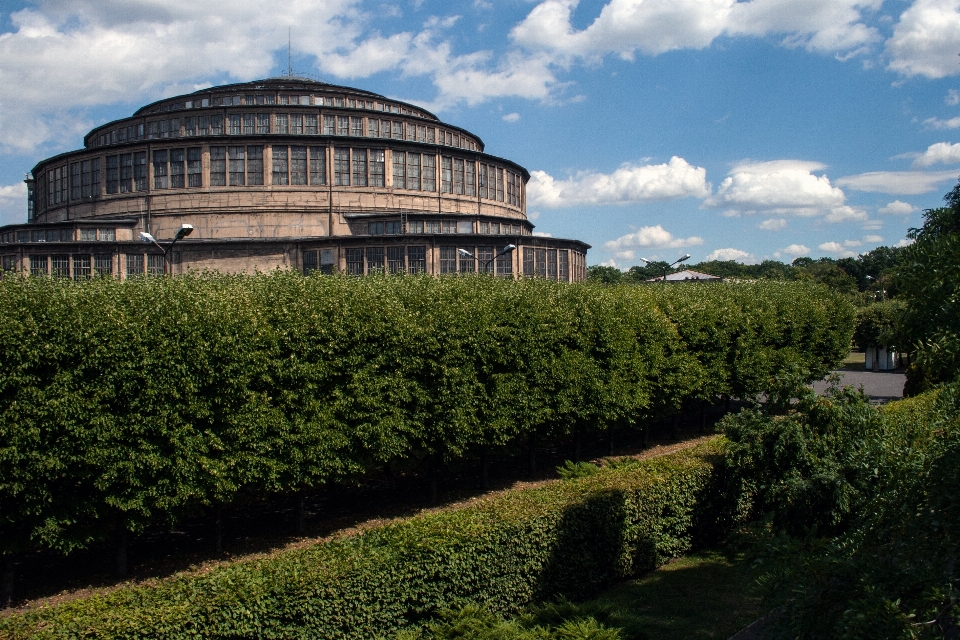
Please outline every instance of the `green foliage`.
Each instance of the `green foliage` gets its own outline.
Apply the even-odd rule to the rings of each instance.
[[[563,464],[556,469],[558,475],[563,479],[567,480],[584,477],[596,474],[600,471],[600,467],[590,462],[579,462],[575,463],[567,459]]]
[[[65,553],[117,535],[175,522],[210,506],[228,504],[241,496],[299,492],[359,476],[387,462],[432,460],[433,465],[539,439],[559,439],[672,414],[691,401],[760,394],[780,372],[797,367],[808,381],[820,377],[848,352],[853,309],[839,297],[818,286],[785,282],[658,287],[569,285],[541,280],[506,281],[487,277],[328,277],[279,272],[252,276],[197,275],[179,278],[99,279],[83,282],[25,277],[0,279],[0,519],[0,554],[52,548]]]
[[[529,603],[590,596],[609,583],[643,573],[691,549],[694,515],[705,502],[719,498],[708,493],[714,465],[719,459],[723,441],[715,440],[693,449],[639,463],[628,469],[602,470],[591,476],[508,493],[457,510],[422,515],[334,541],[216,567],[191,575],[182,575],[147,586],[132,586],[0,619],[0,636],[12,638],[181,638],[296,637],[359,638],[382,637],[427,626],[426,637],[614,638],[618,635],[593,621],[542,611],[516,625],[500,621],[475,608],[434,623],[443,611],[456,611],[482,603],[491,614],[515,613]],[[521,635],[539,626],[547,635]]]
[[[902,302],[893,300],[861,307],[857,310],[856,321],[853,338],[854,343],[861,349],[879,346],[898,346],[902,341],[900,334],[904,309]]]
[[[796,388],[774,397],[770,415],[751,410],[727,421],[728,465],[752,499],[755,512],[769,514],[779,535],[762,560],[770,605],[782,608],[776,625],[785,638],[914,638],[955,637],[960,617],[960,573],[955,562],[960,548],[960,389],[955,386],[878,410],[859,394],[846,389],[818,399]]]
[[[397,636],[401,640],[597,640],[622,640],[619,630],[609,628],[589,616],[566,613],[550,623],[538,623],[538,616],[527,615],[508,620],[484,608],[472,604],[459,611],[445,613],[440,621],[430,623],[423,631],[403,633]]]

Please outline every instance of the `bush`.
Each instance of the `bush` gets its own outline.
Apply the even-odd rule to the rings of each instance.
[[[690,450],[534,489],[510,492],[462,509],[419,516],[349,537],[267,557],[220,566],[198,574],[177,576],[152,586],[129,587],[0,619],[0,636],[15,638],[78,638],[295,637],[370,638],[424,626],[443,612],[481,603],[494,613],[515,612],[528,603],[589,596],[610,582],[643,573],[691,548],[693,513],[707,500],[718,498],[705,494],[723,443],[715,440]],[[613,638],[598,627],[583,635],[561,635],[545,637]]]

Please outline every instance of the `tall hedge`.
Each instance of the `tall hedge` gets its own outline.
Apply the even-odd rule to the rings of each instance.
[[[787,368],[817,379],[846,353],[852,329],[852,308],[825,288],[798,283],[766,283],[654,287],[570,285],[538,280],[505,281],[488,277],[344,277],[281,272],[251,276],[196,275],[187,277],[75,282],[31,277],[8,277],[0,281],[0,548],[5,555],[44,547],[69,552],[103,539],[175,521],[210,505],[226,505],[241,495],[305,491],[394,461],[431,458],[435,464],[533,440],[565,437],[580,430],[636,424],[675,412],[690,399],[711,400],[721,394],[743,397],[764,391],[771,378]]]
[[[415,626],[442,611],[480,602],[495,612],[512,612],[532,601],[589,596],[612,581],[642,573],[690,549],[695,515],[708,500],[723,502],[723,497],[709,493],[714,466],[723,444],[716,440],[674,455],[604,470],[592,476],[504,494],[457,510],[422,515],[345,538],[267,557],[224,565],[199,574],[178,576],[150,586],[130,587],[0,619],[0,635],[12,638],[294,638],[386,638],[399,630]]]

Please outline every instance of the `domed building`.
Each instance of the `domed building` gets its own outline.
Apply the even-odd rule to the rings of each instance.
[[[424,109],[361,90],[292,77],[215,87],[149,104],[130,117],[97,127],[84,137],[84,148],[45,159],[35,166],[28,180],[27,223],[0,227],[2,269],[77,278],[109,274],[124,277],[147,273],[184,273],[193,268],[243,273],[284,268],[362,275],[377,271],[443,273],[488,271],[504,277],[535,276],[572,282],[584,279],[587,245],[579,241],[536,236],[526,214],[527,170],[512,161],[487,154],[478,135],[442,122]]]

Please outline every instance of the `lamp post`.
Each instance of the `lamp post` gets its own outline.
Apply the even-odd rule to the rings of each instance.
[[[879,292],[881,296],[881,302],[885,302],[885,291],[883,287],[883,274],[881,273],[877,279],[872,276],[866,274],[866,278],[869,280],[875,281],[878,285],[880,287]]]
[[[486,268],[492,264],[497,258],[507,253],[514,251],[517,247],[510,243],[497,253],[491,258],[482,262],[481,272],[486,272]],[[458,248],[458,254],[462,256],[473,258],[475,257],[472,253],[462,248]]]
[[[195,228],[189,224],[182,224],[178,230],[170,244],[165,248],[157,241],[153,235],[147,232],[140,232],[139,236],[142,241],[152,243],[162,251],[164,260],[164,275],[168,275],[168,270],[167,255],[176,243],[183,238],[191,234]]]
[[[685,254],[674,262],[669,264],[664,267],[663,272],[663,282],[665,285],[667,274],[669,269],[676,265],[685,261],[692,256],[689,254]],[[654,262],[645,258],[639,258],[650,266]]]

